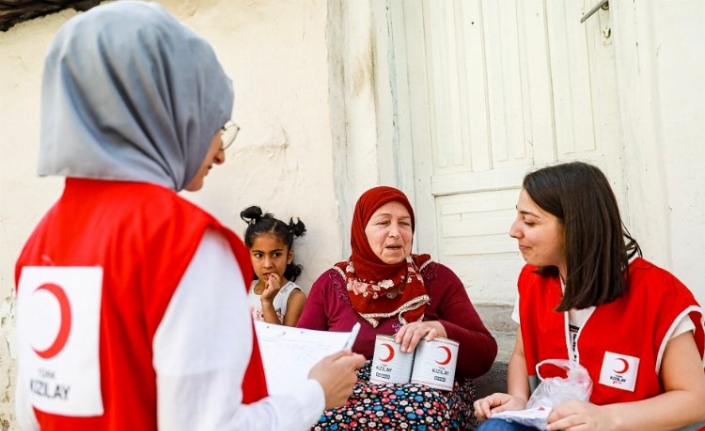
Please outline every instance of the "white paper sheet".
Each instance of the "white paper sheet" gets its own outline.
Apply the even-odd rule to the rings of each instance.
[[[547,418],[550,413],[551,409],[546,407],[538,407],[529,409],[514,411],[509,411],[493,414],[491,418],[503,419],[512,422],[520,423],[521,424],[535,427],[542,430],[545,430],[547,425]]]
[[[307,380],[309,371],[319,360],[344,348],[351,338],[351,332],[338,332],[318,331],[271,324],[257,321],[255,326],[270,394],[276,394],[293,393]]]

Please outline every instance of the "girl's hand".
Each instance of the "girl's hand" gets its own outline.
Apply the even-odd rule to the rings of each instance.
[[[445,328],[439,321],[422,321],[418,322],[408,323],[401,327],[399,331],[395,336],[395,341],[401,345],[401,352],[413,352],[422,338],[427,341],[431,341],[437,337],[446,337],[447,335]]]
[[[526,401],[522,398],[503,393],[494,393],[494,394],[478,400],[474,402],[474,416],[481,422],[492,417],[492,414],[506,411],[523,410],[526,406]]]
[[[265,283],[265,287],[261,295],[261,301],[267,303],[271,303],[277,294],[280,290],[282,286],[280,285],[281,281],[280,276],[275,273],[271,273],[268,278],[267,282]]]

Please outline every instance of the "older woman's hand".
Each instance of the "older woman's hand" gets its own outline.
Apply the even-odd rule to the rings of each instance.
[[[447,337],[447,333],[443,325],[438,321],[421,321],[404,324],[395,336],[395,341],[401,345],[402,352],[413,352],[421,339],[425,339],[427,341],[431,341],[437,337]]]

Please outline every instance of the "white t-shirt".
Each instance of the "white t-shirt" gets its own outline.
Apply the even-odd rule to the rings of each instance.
[[[278,292],[273,301],[273,306],[280,322],[280,323],[284,324],[284,317],[286,316],[288,300],[291,292],[297,289],[301,291],[301,288],[292,281],[288,281]],[[258,282],[259,281],[255,280],[251,283],[248,299],[253,320],[258,321],[264,321],[263,311],[262,313],[261,295],[255,293],[255,287]]]

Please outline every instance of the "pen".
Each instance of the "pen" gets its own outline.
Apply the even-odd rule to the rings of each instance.
[[[361,326],[359,322],[357,322],[353,327],[350,333],[350,335],[348,339],[343,347],[343,350],[346,349],[352,348],[353,345],[359,332]]]

